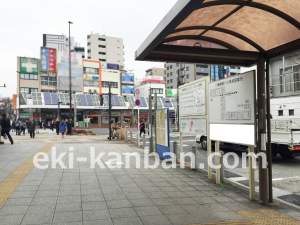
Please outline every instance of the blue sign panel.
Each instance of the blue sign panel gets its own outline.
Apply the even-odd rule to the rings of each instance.
[[[41,70],[44,71],[48,71],[49,67],[48,63],[49,61],[49,51],[48,53],[49,49],[47,48],[41,48]]]
[[[119,70],[119,65],[117,64],[113,64],[107,63],[107,69],[110,69]]]

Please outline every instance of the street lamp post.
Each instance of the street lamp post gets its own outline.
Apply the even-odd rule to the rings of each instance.
[[[71,21],[68,21],[69,25],[69,81],[70,97],[70,108],[69,110],[70,118],[72,117],[71,113],[72,115],[72,84],[71,69],[71,44],[70,29],[70,25],[73,24]]]
[[[59,122],[61,120],[60,113],[60,104],[64,103],[62,102],[58,102],[58,116]]]

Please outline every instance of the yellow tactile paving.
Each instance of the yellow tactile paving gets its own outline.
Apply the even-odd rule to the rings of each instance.
[[[298,221],[280,212],[273,210],[261,209],[257,209],[259,210],[249,210],[237,211],[237,213],[244,217],[256,225],[300,225],[300,221]]]
[[[34,165],[33,161],[34,155],[28,159],[1,182],[0,183],[0,208],[1,208],[10,196],[29,173],[34,167]],[[47,153],[55,143],[56,142],[51,142],[45,139],[44,140],[48,143],[37,152],[38,153],[42,152]],[[42,156],[38,157],[41,158]]]

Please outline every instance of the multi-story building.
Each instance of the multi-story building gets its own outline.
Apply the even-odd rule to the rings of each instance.
[[[240,74],[240,67],[236,67],[230,66],[232,67],[227,66],[217,65],[211,65],[210,68],[210,73],[211,81],[214,81],[239,74]]]
[[[119,69],[119,65],[115,64],[108,64],[110,63],[104,64],[105,66],[104,68],[103,65],[100,61],[101,65],[101,82],[102,94],[108,94],[109,92],[109,83],[111,86],[111,91],[112,95],[116,95],[120,96],[121,94],[121,74]]]
[[[125,65],[124,64],[125,59],[124,56],[124,48],[123,39],[121,38],[111,37],[103,35],[99,35],[98,33],[94,34],[91,31],[91,34],[87,35],[87,55],[88,59],[97,60],[101,60],[99,61],[104,62],[121,65],[120,66],[122,71],[123,70]]]
[[[178,73],[179,70],[180,78],[180,83],[183,84],[202,78],[202,77],[209,76],[209,66],[207,65],[200,64],[180,63],[167,63],[165,64],[166,72],[166,84],[167,88],[172,89],[176,89],[177,87]]]
[[[83,59],[83,74],[84,90],[84,94],[101,94],[101,90],[102,86],[100,85],[101,83],[101,70],[100,61],[96,61],[85,59]]]
[[[82,58],[85,58],[85,48],[80,46],[80,44],[76,42],[75,41],[74,52],[81,53],[82,54]]]
[[[47,34],[43,34],[43,47],[45,47],[54,48],[58,50],[65,51],[69,50],[69,37],[66,37],[68,36],[61,34],[63,35]],[[74,37],[71,37],[71,50],[74,50]]]

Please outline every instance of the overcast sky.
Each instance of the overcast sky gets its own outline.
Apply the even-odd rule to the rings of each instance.
[[[71,34],[75,38],[75,42],[79,42],[82,46],[87,47],[87,36],[91,31],[101,34],[103,30],[104,35],[123,38],[125,46],[125,68],[133,70],[137,77],[143,77],[146,69],[153,67],[163,67],[163,63],[143,62],[138,62],[134,60],[134,53],[140,45],[176,2],[178,0],[74,0],[15,0],[13,1],[1,1],[0,26],[0,87],[5,83],[8,88],[0,88],[0,95],[5,96],[12,96],[16,91],[16,86],[17,56],[23,56],[40,58],[40,46],[42,46],[42,34],[64,34],[68,35],[68,21],[72,21]]]

